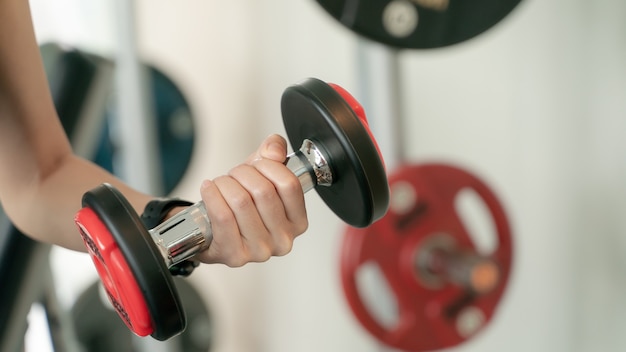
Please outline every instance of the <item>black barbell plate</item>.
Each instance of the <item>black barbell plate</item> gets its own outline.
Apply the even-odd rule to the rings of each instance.
[[[133,343],[133,334],[119,318],[109,305],[104,302],[101,295],[102,286],[100,282],[95,282],[84,290],[73,304],[71,308],[71,315],[77,341],[85,352],[140,352]],[[214,320],[210,307],[197,290],[187,279],[174,277],[174,282],[186,312],[190,327],[179,335],[171,339],[172,345],[179,347],[179,351],[190,352],[206,352],[212,350],[215,332],[213,328]]]
[[[322,186],[315,186],[317,192],[331,210],[347,223],[356,227],[367,227],[385,214],[389,203],[389,192],[385,169],[379,153],[368,131],[363,125],[355,113],[337,91],[328,84],[318,79],[310,78],[301,83],[289,87],[284,91],[281,102],[281,107],[284,125],[292,148],[298,151],[304,139],[313,140],[325,153],[333,173],[333,182],[330,187]]]
[[[346,27],[365,37],[392,47],[411,49],[427,49],[443,47],[463,42],[475,37],[491,28],[502,20],[522,1],[520,0],[359,0],[316,0],[328,13]],[[400,29],[394,30],[394,26]]]

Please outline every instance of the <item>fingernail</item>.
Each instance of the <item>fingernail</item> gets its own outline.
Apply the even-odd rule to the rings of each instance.
[[[268,149],[269,152],[272,153],[275,158],[279,159],[284,157],[284,153],[282,145],[278,143],[274,142],[269,144]]]

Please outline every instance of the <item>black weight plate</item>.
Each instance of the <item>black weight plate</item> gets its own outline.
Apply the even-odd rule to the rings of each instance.
[[[443,47],[463,42],[476,36],[491,28],[509,14],[522,0],[316,0],[326,11],[345,26],[359,34],[372,40],[394,47],[412,49],[425,49]]]
[[[389,204],[389,192],[385,170],[376,147],[372,141],[368,132],[354,112],[338,92],[325,82],[310,78],[300,84],[294,85],[286,89],[282,96],[281,105],[284,125],[292,147],[295,151],[299,149],[304,139],[311,140],[324,151],[333,173],[333,181],[331,187],[315,186],[317,192],[331,210],[345,222],[356,227],[367,227],[385,214]]]
[[[133,342],[133,334],[119,318],[109,305],[104,302],[101,291],[103,286],[98,281],[88,287],[78,298],[71,308],[71,314],[76,338],[84,351],[93,352],[142,352],[140,346]],[[186,312],[189,323],[189,328],[179,335],[167,340],[181,351],[188,352],[207,352],[212,350],[214,336],[213,319],[208,306],[194,287],[186,280],[179,278],[174,278],[174,282]]]

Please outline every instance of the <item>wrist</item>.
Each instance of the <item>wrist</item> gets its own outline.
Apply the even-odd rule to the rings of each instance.
[[[147,203],[141,216],[141,220],[148,229],[152,229],[161,223],[190,206],[194,203],[177,198],[157,198]],[[173,275],[188,276],[199,264],[199,262],[191,259],[188,259],[174,265],[169,268],[170,273]]]
[[[152,229],[175,214],[183,210],[194,203],[178,198],[156,198],[147,203],[141,216],[141,220],[148,229]]]

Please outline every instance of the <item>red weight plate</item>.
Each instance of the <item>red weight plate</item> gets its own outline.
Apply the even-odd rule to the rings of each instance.
[[[365,110],[358,100],[342,87],[338,85],[333,83],[328,83],[347,103],[358,118],[363,126],[367,132],[377,151],[379,155],[380,159],[384,167],[384,160],[376,139],[373,134],[370,128],[369,123],[366,116]]]
[[[147,333],[157,340],[164,341],[182,332],[186,324],[186,318],[172,278],[156,245],[136,212],[120,192],[111,185],[104,183],[85,193],[82,200],[83,209],[79,211],[75,219],[88,249],[95,261],[100,275],[105,283],[111,299],[120,316],[135,333],[143,337]]]
[[[360,229],[349,227],[346,231],[342,246],[341,259],[341,276],[344,292],[352,311],[363,326],[380,341],[395,348],[408,351],[429,351],[452,347],[466,341],[485,327],[492,318],[504,293],[510,274],[513,253],[511,233],[506,215],[496,196],[483,182],[473,175],[453,166],[438,164],[425,164],[413,166],[405,166],[389,177],[390,188],[402,184],[410,186],[414,193],[414,201],[410,207],[399,213],[392,208],[383,218],[369,227]],[[465,252],[477,253],[476,246],[456,211],[455,204],[456,197],[463,189],[472,189],[481,197],[489,211],[497,234],[497,248],[487,257],[498,265],[499,281],[491,291],[481,295],[475,295],[463,287],[449,283],[433,286],[421,278],[416,267],[416,254],[434,238],[442,234],[454,239],[456,247]],[[357,275],[365,265],[377,264],[397,306],[397,319],[391,323],[384,323],[376,317],[371,306],[366,303],[363,290],[357,282]],[[476,324],[469,334],[458,326],[469,324]],[[464,313],[472,311],[473,316]]]
[[[110,300],[117,313],[131,330],[139,336],[149,336],[154,331],[146,302],[133,274],[120,249],[106,227],[100,220],[93,210],[89,208],[83,208],[77,213],[75,220],[87,249],[93,261]]]

